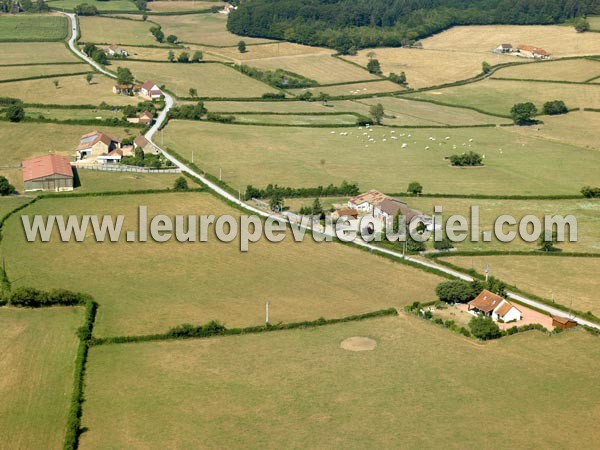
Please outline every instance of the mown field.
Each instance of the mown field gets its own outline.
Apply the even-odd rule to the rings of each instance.
[[[0,81],[37,77],[39,76],[79,74],[83,72],[87,72],[91,71],[89,65],[83,63],[81,64],[51,65],[28,65],[4,67],[0,70]],[[51,80],[38,81],[39,82],[44,82],[49,83]]]
[[[0,395],[2,399],[0,403],[0,449],[53,448],[62,448],[73,385],[74,362],[78,342],[76,331],[83,321],[83,312],[75,308],[55,308],[39,310],[10,308],[0,308],[0,369],[2,373],[0,380]],[[34,275],[29,275],[28,282]]]
[[[212,319],[223,321],[229,326],[257,325],[264,322],[264,299],[271,300],[271,319],[274,323],[313,319],[320,316],[337,317],[393,306],[401,307],[418,299],[428,300],[434,297],[434,288],[442,278],[335,243],[314,243],[310,237],[303,243],[292,242],[290,237],[278,244],[263,240],[253,245],[247,253],[240,253],[238,241],[228,244],[218,242],[211,231],[208,242],[184,244],[173,241],[165,243],[97,243],[90,239],[82,243],[61,243],[56,240],[42,245],[25,242],[19,217],[13,217],[6,223],[1,250],[9,264],[14,287],[24,284],[47,288],[64,287],[89,293],[101,304],[94,333],[100,336],[157,333],[186,322],[203,323]],[[238,217],[237,212],[209,194],[200,193],[160,194],[102,197],[102,201],[92,198],[55,199],[41,201],[23,210],[23,214],[96,214],[125,215],[125,230],[137,227],[137,206],[146,204],[150,216],[157,214],[231,214]],[[78,255],[83,255],[97,266],[120,268],[111,272],[110,279],[99,276],[89,276],[89,270]],[[357,269],[365,257],[368,262],[368,269]],[[61,260],[60,267],[46,264],[48,260]],[[378,293],[365,297],[364,291]],[[35,279],[24,276],[35,272]]]
[[[284,125],[294,126],[325,125],[356,125],[357,117],[351,114],[329,115],[280,115],[258,114],[251,114],[247,115],[239,114],[235,114],[235,122],[243,124],[261,124]]]
[[[385,80],[384,81],[380,81],[356,83],[331,86],[318,86],[313,88],[291,89],[289,90],[296,95],[299,95],[307,91],[313,92],[313,95],[318,95],[322,92],[330,95],[331,96],[355,96],[369,94],[403,91],[405,88],[395,83]]]
[[[95,6],[99,12],[110,11],[139,11],[133,1],[125,0],[85,0],[87,4]],[[52,8],[56,8],[67,11],[72,11],[82,3],[78,0],[49,0],[48,5]]]
[[[82,169],[78,169],[78,173],[81,184],[76,190],[76,192],[94,192],[115,191],[156,189],[168,189],[173,188],[175,179],[182,175],[176,174],[155,174],[119,172],[105,172]],[[188,181],[190,185],[195,185],[190,181]]]
[[[166,47],[159,48],[143,47],[124,46],[130,55],[126,60],[137,59],[159,61],[164,62],[168,61],[169,51],[173,51],[176,57],[183,51],[187,52],[191,57],[197,49],[203,52],[203,61],[222,61],[222,58],[209,52],[203,47],[192,45],[186,45],[186,49],[173,49]]]
[[[220,7],[224,6],[222,2],[216,1],[203,1],[187,0],[183,1],[173,0],[167,0],[165,1],[152,1],[148,6],[148,10],[152,12],[174,12],[185,11],[206,10],[215,7]]]
[[[555,83],[533,82],[525,82],[510,80],[501,80],[487,79],[482,81],[461,86],[450,87],[442,89],[422,92],[413,94],[407,94],[407,98],[413,97],[445,103],[452,105],[473,107],[494,114],[509,115],[513,105],[520,102],[533,102],[540,111],[545,101],[564,100],[569,108],[600,108],[600,85],[579,85]]]
[[[232,68],[219,63],[201,64],[154,63],[129,61],[123,62],[114,60],[113,67],[124,66],[130,68],[135,77],[139,80],[151,79],[159,85],[164,85],[179,97],[189,97],[189,88],[196,88],[199,97],[222,97],[229,98],[252,97],[259,97],[268,92],[276,92],[276,90],[268,85],[244,75]]]
[[[48,107],[25,107],[26,116],[36,118],[43,116],[44,118],[62,120],[86,119],[94,120],[92,119],[103,120],[115,118],[121,119],[123,115],[120,110],[96,109],[54,108]]]
[[[7,197],[0,197],[0,218],[4,217],[5,215],[19,206],[27,202],[30,198],[22,197],[14,197],[11,196]],[[11,181],[13,180],[8,180]]]
[[[514,47],[522,44],[540,47],[546,50],[554,57],[593,55],[599,54],[600,44],[600,34],[594,33],[577,33],[573,26],[538,26],[493,25],[489,26],[458,26],[430,37],[422,41],[424,49],[451,51],[460,51],[474,53],[488,53],[491,57],[497,57],[489,52],[502,43],[510,43]]]
[[[331,101],[326,104],[317,101],[309,102],[300,102],[296,101],[286,102],[262,102],[258,101],[248,102],[224,101],[209,101],[205,102],[205,106],[209,111],[225,113],[234,112],[251,112],[274,113],[309,113],[314,112],[318,113],[345,112],[354,112],[367,115],[370,109],[361,101],[343,100],[341,101]]]
[[[231,33],[226,29],[226,24],[227,16],[220,14],[189,14],[191,15],[171,16],[157,16],[152,18],[152,21],[160,24],[165,35],[172,34],[176,35],[182,41],[188,43],[193,43],[219,47],[230,46],[236,46],[241,39],[248,44],[265,43],[270,41],[266,39],[262,39],[238,36]]]
[[[563,60],[543,62],[535,64],[528,64],[509,67],[501,69],[495,72],[493,77],[497,77],[517,79],[525,79],[548,80],[583,82],[596,77],[600,77],[600,61],[587,59],[578,59],[574,60]]]
[[[596,315],[600,315],[600,302],[595,294],[598,286],[598,279],[592,274],[597,274],[600,270],[600,258],[563,257],[559,256],[487,256],[459,257],[445,257],[447,261],[466,268],[475,268],[478,272],[483,273],[483,269],[488,263],[492,275],[518,287],[523,290],[550,300],[554,294],[555,302],[585,312],[590,311]]]
[[[16,42],[12,43],[0,43],[0,65],[17,64],[45,63],[64,62],[81,62],[67,48],[64,43],[52,42]]]
[[[55,104],[64,105],[98,105],[103,102],[113,105],[121,106],[131,104],[137,104],[139,98],[113,94],[112,89],[115,83],[112,79],[99,75],[95,75],[92,83],[88,83],[85,74],[77,75],[57,77],[49,79],[42,79],[0,83],[0,97],[7,97],[18,98],[27,103],[51,105]],[[53,85],[58,80],[58,86]]]
[[[279,58],[289,58],[293,59],[303,56],[332,55],[334,51],[326,48],[309,46],[288,42],[276,42],[257,45],[248,46],[245,53],[240,53],[237,46],[231,47],[214,48],[206,47],[209,52],[240,64],[250,60],[259,60],[273,58],[281,59]]]
[[[89,42],[105,44],[140,45],[161,45],[148,30],[154,25],[152,23],[133,20],[111,18],[105,17],[85,17],[79,17],[80,29],[80,42]]]
[[[263,187],[270,183],[294,187],[339,184],[344,180],[357,182],[362,190],[378,189],[384,192],[404,192],[409,182],[420,181],[426,192],[434,193],[489,194],[577,194],[584,184],[596,185],[598,175],[597,166],[600,156],[598,152],[518,135],[503,128],[488,128],[392,130],[383,128],[344,130],[309,128],[256,127],[182,121],[172,121],[164,130],[165,145],[174,149],[188,159],[194,149],[197,164],[214,175],[222,168],[223,180],[238,189],[244,190],[248,184]],[[452,168],[444,157],[470,150],[485,154],[485,166],[473,168]],[[338,134],[347,131],[348,136]]]
[[[530,332],[481,345],[413,317],[403,316],[313,329],[211,339],[102,346],[91,348],[83,423],[87,430],[81,441],[81,449],[166,447],[287,448],[319,448],[323,446],[348,449],[381,448],[493,448],[501,440],[507,447],[586,446],[598,438],[600,392],[595,381],[600,362],[598,338],[579,330],[552,337]],[[340,341],[353,336],[367,336],[378,342],[375,350],[357,353],[340,349]],[[502,417],[485,423],[486,432],[473,432],[473,417]],[[565,403],[557,409],[557,398]],[[567,359],[569,364],[555,363]]]
[[[11,41],[58,41],[66,38],[68,31],[67,18],[58,14],[54,15],[44,14],[29,14],[9,15],[3,14],[0,18],[0,41],[10,42]]]

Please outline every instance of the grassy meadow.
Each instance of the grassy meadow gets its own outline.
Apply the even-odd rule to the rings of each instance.
[[[58,14],[53,15],[45,14],[19,14],[15,15],[3,14],[0,18],[0,42],[23,41],[58,41],[66,38],[68,31],[68,22],[66,17]]]
[[[443,259],[454,264],[467,268],[473,268],[482,274],[485,264],[489,264],[491,274],[523,290],[550,300],[554,294],[555,302],[585,312],[589,311],[600,317],[600,302],[595,294],[598,286],[598,279],[592,274],[597,274],[600,270],[600,258],[567,257],[557,256],[479,256],[469,257],[451,256]]]
[[[24,197],[19,197],[9,196],[7,197],[0,197],[0,219],[6,215],[6,214],[30,200],[30,198]],[[13,180],[8,180],[11,182]]]
[[[99,336],[130,335],[163,332],[182,323],[203,323],[212,319],[223,321],[228,326],[258,325],[264,322],[264,300],[271,300],[271,319],[274,323],[351,315],[393,306],[399,307],[417,300],[427,301],[435,297],[434,289],[442,278],[336,243],[314,243],[309,235],[303,243],[294,243],[290,236],[277,245],[263,239],[250,247],[249,252],[241,254],[238,242],[219,243],[211,232],[208,242],[179,243],[174,240],[164,243],[97,243],[91,238],[82,243],[53,241],[43,244],[26,242],[19,217],[13,217],[6,223],[0,254],[6,258],[14,287],[25,285],[47,288],[66,287],[93,295],[100,306],[94,333]],[[207,193],[172,193],[94,198],[79,198],[43,200],[23,210],[22,214],[96,214],[125,215],[124,230],[136,228],[138,205],[147,205],[149,217],[158,214],[230,214],[238,216],[237,212]],[[81,262],[82,253],[95,266],[112,268],[110,277],[90,276],[89,267]],[[47,260],[61,260],[60,266],[48,265]],[[368,270],[359,265],[368,258]],[[365,297],[365,292],[378,293]]]
[[[328,48],[308,46],[289,42],[275,42],[258,45],[247,46],[246,52],[240,53],[237,46],[229,47],[213,48],[207,47],[207,51],[221,57],[239,64],[246,63],[253,65],[253,62],[259,60],[266,60],[273,59],[277,61],[282,61],[286,59],[290,59],[294,60],[301,57],[310,57],[331,55],[335,52]],[[310,69],[305,66],[304,69]]]
[[[78,341],[76,331],[83,321],[82,311],[78,308],[17,309],[2,307],[0,311],[0,370],[2,374],[0,381],[0,436],[0,449],[62,448],[73,384],[74,363]]]
[[[579,59],[575,60],[560,60],[514,66],[501,69],[494,73],[494,77],[518,79],[553,80],[560,81],[583,82],[596,77],[600,77],[600,61],[587,59]]]
[[[288,90],[296,95],[299,95],[307,91],[313,92],[313,95],[318,95],[322,92],[334,96],[355,96],[369,94],[395,92],[405,90],[402,86],[387,80],[382,80],[384,81],[363,82],[331,86],[319,86],[311,88],[292,89]]]
[[[149,31],[153,24],[148,22],[95,16],[95,17],[86,16],[79,17],[80,29],[80,42],[90,42],[103,44],[140,45],[161,45]]]
[[[99,12],[110,11],[139,11],[133,1],[127,0],[85,0],[87,4],[95,6]],[[81,4],[80,0],[49,0],[48,5],[52,8],[56,8],[67,11],[74,11],[77,6]]]
[[[239,112],[272,113],[310,113],[353,112],[368,115],[369,111],[369,107],[362,103],[362,100],[343,100],[339,101],[331,101],[324,104],[321,102],[300,102],[296,101],[286,102],[266,102],[256,101],[250,102],[228,101],[208,101],[204,103],[208,111],[223,113]]]
[[[26,116],[36,118],[43,116],[44,118],[60,120],[86,119],[93,120],[103,120],[122,117],[122,113],[120,110],[96,109],[73,109],[45,107],[25,107]]]
[[[78,173],[81,185],[75,192],[94,192],[135,190],[158,189],[168,189],[173,188],[175,180],[182,175],[176,174],[165,174],[117,172],[105,172],[82,169],[78,169]],[[187,182],[191,185],[195,184],[190,181]]]
[[[596,184],[600,154],[594,151],[519,135],[504,128],[424,129],[392,130],[380,127],[349,130],[346,136],[338,134],[344,130],[312,128],[255,127],[184,121],[171,121],[164,131],[165,144],[189,159],[194,149],[196,164],[214,175],[222,168],[223,180],[235,188],[244,190],[248,184],[264,188],[269,183],[297,187],[312,187],[320,185],[339,184],[344,180],[358,183],[362,190],[377,189],[386,192],[404,192],[409,182],[418,180],[429,193],[492,194],[577,194],[582,186]],[[485,166],[472,168],[453,168],[444,157],[470,150],[485,154]]]
[[[0,65],[27,64],[31,64],[32,62],[39,63],[72,62],[82,62],[72,54],[64,43],[54,42],[15,42],[13,43],[0,43]]]
[[[600,390],[595,382],[600,365],[598,338],[577,329],[551,338],[534,331],[483,344],[452,334],[446,330],[403,313],[397,317],[342,324],[313,329],[210,339],[99,346],[91,349],[83,424],[87,429],[81,440],[81,449],[169,447],[196,448],[320,448],[324,446],[349,449],[380,448],[494,448],[500,440],[509,448],[586,446],[600,437],[596,424],[600,417]],[[355,336],[367,336],[378,344],[373,351],[353,352],[340,348],[340,341]],[[486,422],[485,433],[473,429],[473,417],[502,417]]]
[[[308,115],[280,115],[258,114],[245,115],[235,114],[235,123],[244,124],[262,124],[277,125],[300,126],[340,125],[356,125],[357,117],[351,114],[329,115],[316,115],[312,116]]]
[[[83,72],[90,72],[91,70],[87,64],[82,63],[80,64],[53,65],[27,65],[4,67],[0,70],[0,82],[8,80],[54,75],[61,75],[80,74]],[[51,80],[45,80],[41,83],[51,83]],[[85,77],[85,75],[80,76]]]
[[[206,10],[215,7],[215,6],[222,7],[224,3],[217,1],[199,1],[181,0],[183,1],[175,0],[162,0],[160,1],[152,1],[148,6],[148,10],[152,12],[172,12],[187,11]]]

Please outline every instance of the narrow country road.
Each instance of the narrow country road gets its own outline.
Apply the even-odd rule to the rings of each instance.
[[[174,100],[168,93],[163,93],[165,97],[165,107],[158,116],[156,122],[145,135],[146,139],[159,149],[165,157],[184,172],[192,175],[220,196],[252,213],[265,218],[275,217],[282,221],[289,223],[288,218],[280,215],[268,213],[252,206],[240,200],[187,166],[166,152],[154,142],[152,138],[167,118],[168,112],[174,104]],[[396,252],[374,246],[358,238],[354,243],[375,253],[385,254],[398,259],[403,259],[419,265],[441,271],[453,277],[467,281],[473,281],[472,277],[430,262],[406,256]],[[92,66],[98,71],[112,78],[117,78],[114,74],[108,71],[79,50],[76,44],[78,32],[78,27],[75,14],[69,13],[62,13],[69,18],[71,25],[71,35],[68,44],[73,52]],[[566,316],[565,312],[558,309],[509,291],[506,296],[519,302],[553,315]],[[578,323],[600,330],[600,325],[577,316],[572,316]]]

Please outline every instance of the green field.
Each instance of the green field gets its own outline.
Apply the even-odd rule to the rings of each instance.
[[[600,16],[591,16],[587,18],[587,19],[590,24],[590,28],[593,30],[598,31],[600,31]]]
[[[522,102],[533,102],[541,112],[544,102],[563,99],[569,108],[600,108],[600,85],[579,85],[555,83],[533,82],[522,82],[510,80],[501,80],[487,79],[482,81],[465,85],[423,92],[408,94],[407,98],[415,97],[427,100],[440,102],[451,105],[473,107],[489,113],[504,115],[509,115],[513,105]]]
[[[30,198],[24,197],[14,197],[10,196],[8,197],[0,197],[0,219],[5,216],[5,215],[19,206],[25,203],[30,200]],[[8,180],[11,181],[13,180]]]
[[[193,448],[335,448],[354,449],[377,448],[497,448],[499,440],[505,448],[584,447],[598,439],[600,393],[596,381],[600,363],[598,338],[578,330],[551,337],[534,331],[482,345],[405,314],[397,317],[313,329],[203,340],[160,342],[92,347],[89,364],[83,425],[88,428],[81,441],[81,449],[170,447]],[[340,348],[340,341],[353,336],[366,336],[378,342],[375,350],[355,353]],[[473,430],[474,419],[497,417],[485,423],[485,430]]]
[[[259,101],[247,102],[225,101],[208,101],[204,103],[206,108],[211,112],[228,113],[256,112],[265,113],[310,113],[353,112],[361,114],[368,115],[369,111],[369,107],[362,103],[362,101],[342,100],[344,101],[332,101],[325,104],[321,102],[300,102],[296,101],[282,102],[263,102]]]
[[[15,41],[58,41],[67,38],[68,28],[67,18],[61,15],[51,15],[29,14],[9,15],[3,14],[0,18],[0,41],[8,42]]]
[[[594,60],[578,59],[576,60],[565,60],[551,61],[534,64],[528,64],[509,67],[499,70],[494,73],[493,78],[499,77],[501,78],[524,79],[549,80],[579,82],[583,82],[596,77],[600,77],[600,61]]]
[[[235,114],[235,122],[243,124],[264,124],[296,126],[332,125],[356,125],[357,117],[351,114],[329,115],[280,115],[258,114],[245,115],[241,114]]]
[[[153,24],[148,22],[102,17],[85,17],[79,17],[81,38],[80,42],[91,42],[104,44],[141,45],[160,45],[149,31]]]
[[[258,97],[267,92],[276,92],[276,90],[268,85],[244,75],[232,68],[219,63],[200,64],[154,63],[129,61],[123,62],[114,61],[113,67],[124,66],[130,68],[135,77],[140,80],[152,79],[156,84],[164,85],[179,97],[189,97],[189,88],[196,88],[199,97],[223,97],[227,98]]]
[[[83,64],[50,65],[27,65],[4,67],[0,70],[0,81],[38,77],[42,76],[59,75],[79,74],[83,72],[87,72],[91,71],[89,65],[81,63]],[[52,80],[46,80],[46,83],[50,83]]]
[[[138,9],[132,1],[126,0],[85,0],[86,4],[95,6],[99,12],[112,11],[110,12],[123,11],[138,11]],[[75,7],[81,4],[81,0],[49,0],[48,5],[52,8],[68,11],[74,11]]]
[[[590,311],[600,317],[600,303],[596,294],[598,283],[597,277],[592,275],[600,272],[600,258],[567,257],[553,256],[548,257],[538,256],[485,256],[443,258],[449,262],[468,269],[473,268],[482,274],[486,265],[490,266],[491,274],[523,290],[547,299],[553,299],[558,303],[573,309],[586,312]]]
[[[0,64],[3,65],[41,63],[70,62],[82,62],[70,52],[64,43],[54,42],[12,42],[10,43],[0,43]]]
[[[176,174],[159,174],[107,172],[79,169],[78,173],[81,184],[76,190],[76,192],[93,192],[134,190],[159,189],[166,189],[173,188],[175,180],[182,175]]]
[[[344,180],[357,182],[362,190],[377,189],[386,192],[404,192],[409,182],[420,181],[428,193],[495,194],[577,194],[582,186],[597,184],[597,165],[600,160],[600,153],[543,140],[520,136],[504,128],[429,129],[393,130],[377,127],[371,132],[365,128],[350,130],[347,136],[340,135],[344,130],[309,128],[256,127],[182,121],[172,121],[164,130],[165,144],[190,160],[193,149],[197,164],[214,175],[222,168],[223,180],[235,188],[244,190],[248,184],[263,187],[270,183],[294,187],[339,184]],[[444,157],[471,150],[485,155],[485,166],[474,168],[452,168]],[[577,177],[564,177],[565,173],[577,174]],[[374,142],[370,142],[363,133],[370,135]]]
[[[153,1],[148,5],[148,9],[153,12],[168,12],[189,11],[206,10],[215,7],[221,7],[224,5],[217,0],[210,1],[180,0],[168,0],[162,1]]]
[[[76,331],[83,321],[83,314],[79,308],[56,308],[35,310],[29,309],[4,308],[0,308],[0,370],[2,374],[0,381],[0,436],[0,449],[62,448],[73,385],[74,362],[78,341]]]
[[[174,240],[166,243],[97,243],[91,239],[81,243],[61,243],[56,240],[42,245],[26,242],[19,217],[12,216],[6,224],[0,250],[9,265],[14,287],[24,284],[45,288],[66,287],[92,294],[100,306],[95,329],[97,336],[126,335],[165,332],[171,327],[188,322],[202,323],[212,319],[223,321],[229,326],[247,326],[264,323],[264,299],[271,300],[271,319],[273,323],[315,319],[320,316],[337,317],[432,299],[439,277],[335,243],[314,243],[310,237],[303,243],[293,243],[290,237],[278,244],[270,243],[264,239],[253,245],[247,253],[241,253],[237,242],[227,244],[218,242],[213,235],[204,243],[179,243]],[[23,210],[22,214],[125,214],[125,230],[137,224],[137,207],[146,204],[150,216],[157,214],[231,214],[235,216],[240,214],[209,194],[201,193],[161,194],[42,200]],[[89,267],[81,263],[81,255],[99,267],[112,267],[110,278],[91,274]],[[48,265],[47,261],[61,259],[60,266]],[[364,293],[377,291],[376,295],[366,297]],[[363,262],[368,262],[368,268],[359,268]],[[35,279],[28,275],[35,273]]]
[[[291,92],[297,95],[301,94],[304,92],[309,91],[316,95],[322,92],[334,96],[356,96],[370,94],[403,91],[403,87],[390,81],[385,80],[383,81],[367,82],[329,86],[319,86],[312,88],[290,89]]]
[[[81,109],[41,107],[25,107],[26,116],[34,118],[37,118],[41,116],[48,119],[65,120],[72,120],[76,119],[83,120],[103,120],[116,118],[121,119],[123,115],[120,110],[96,109]]]

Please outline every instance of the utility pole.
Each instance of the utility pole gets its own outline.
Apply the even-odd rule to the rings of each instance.
[[[219,180],[222,181],[222,168],[220,168],[219,171]]]
[[[487,285],[489,278],[490,267],[489,264],[486,264],[485,269],[485,279]]]
[[[191,161],[193,165],[194,162],[194,150],[192,150],[192,156]]]
[[[268,300],[265,302],[265,306],[266,320],[265,318],[266,326],[270,325],[269,324],[269,306],[270,302]]]

